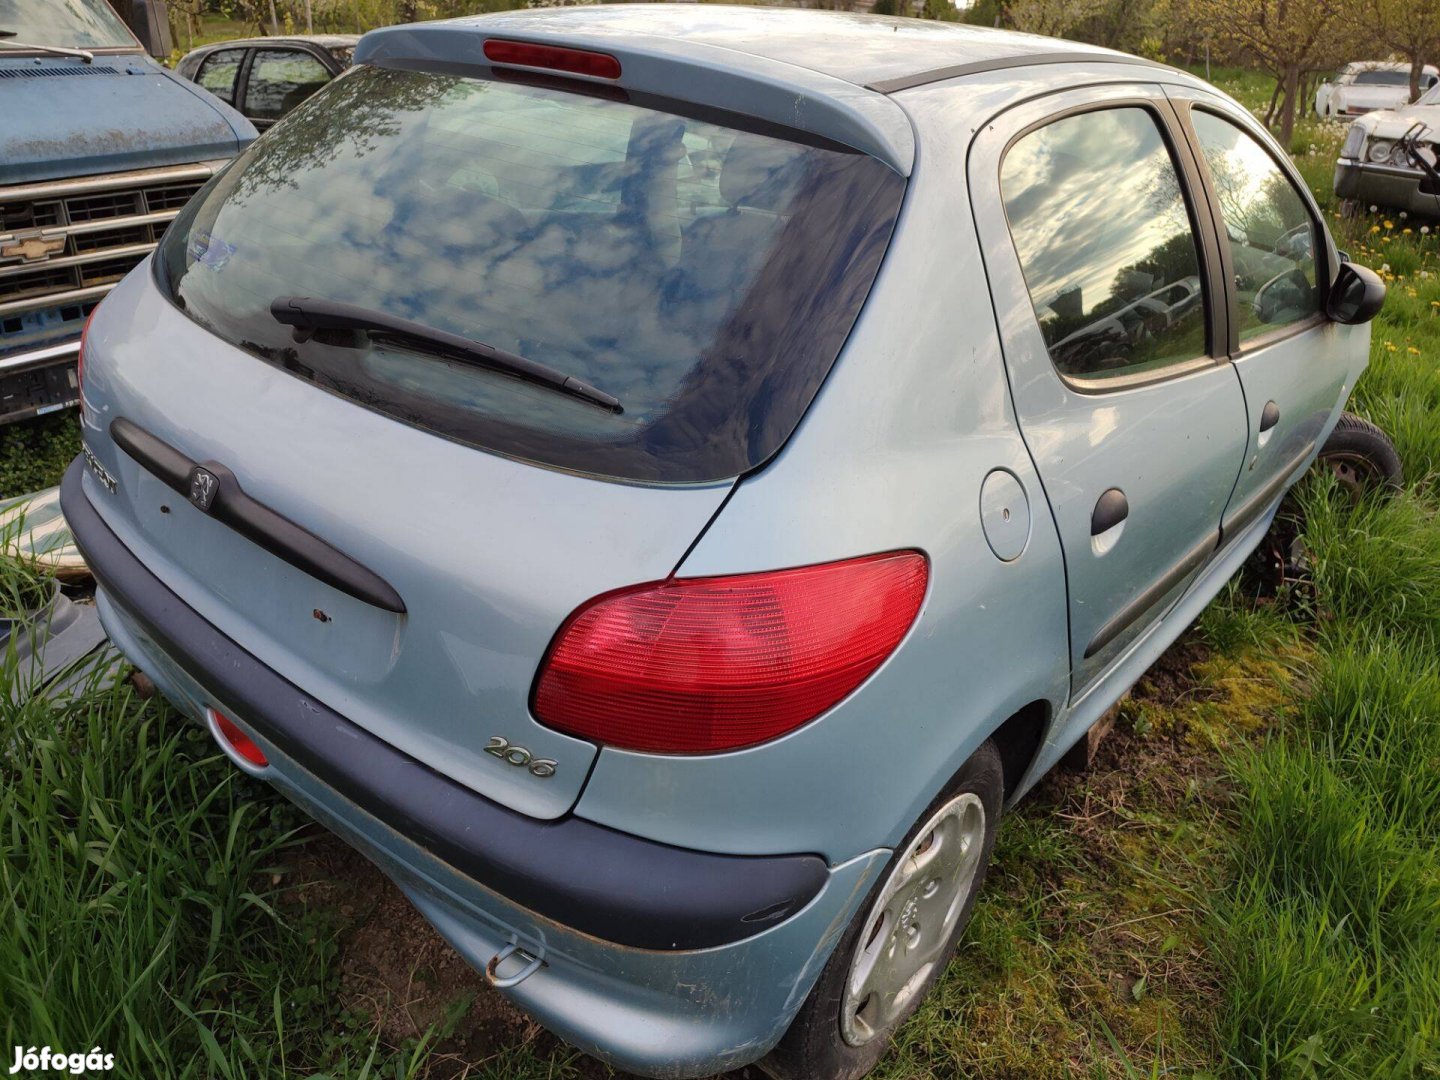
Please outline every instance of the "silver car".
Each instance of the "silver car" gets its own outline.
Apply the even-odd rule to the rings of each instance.
[[[330,35],[302,35],[231,40],[199,47],[184,55],[175,67],[178,76],[196,83],[245,115],[260,130],[265,130],[349,67],[359,36],[334,34]]]
[[[268,781],[375,860],[488,980],[565,1040],[628,1071],[697,1077],[759,1060],[777,1076],[860,1077],[942,973],[974,905],[1001,815],[1117,700],[1237,570],[1332,430],[1365,363],[1380,281],[1339,258],[1302,180],[1245,109],[1189,75],[1117,53],[989,30],[819,12],[635,6],[526,12],[384,29],[362,39],[352,70],[296,109],[189,203],[156,256],[107,298],[88,328],[83,377],[85,450],[64,480],[64,510],[101,584],[97,603],[115,643],[244,770]]]

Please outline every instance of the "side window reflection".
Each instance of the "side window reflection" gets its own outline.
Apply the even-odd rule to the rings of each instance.
[[[252,63],[247,85],[245,114],[253,119],[278,120],[321,88],[330,80],[330,73],[318,59],[297,50],[278,49],[257,51]]]
[[[1001,168],[1002,198],[1034,308],[1053,362],[1061,373],[1076,379],[1098,380],[1153,371],[1206,354],[1205,306],[1197,245],[1176,169],[1153,115],[1143,108],[1133,107],[1089,112],[1058,120],[1023,137],[1008,151]]]
[[[1192,118],[1204,158],[1221,205],[1237,288],[1239,337],[1242,341],[1319,313],[1321,300],[1317,286],[1316,229],[1300,195],[1263,146],[1237,126],[1211,113],[1195,109]]]
[[[212,54],[203,61],[196,81],[207,90],[228,104],[234,105],[234,87],[236,76],[243,58],[243,50],[223,50]]]

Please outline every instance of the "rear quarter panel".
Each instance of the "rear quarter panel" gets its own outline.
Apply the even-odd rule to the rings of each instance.
[[[851,697],[815,721],[776,741],[732,754],[680,758],[603,749],[576,812],[599,822],[677,844],[738,853],[817,851],[833,861],[897,842],[953,773],[1002,720],[1031,700],[1063,701],[1068,685],[1065,577],[1056,534],[1013,414],[964,182],[964,162],[973,129],[953,95],[928,98],[909,111],[917,132],[917,160],[901,221],[874,290],[842,355],[797,433],[767,469],[745,480],[678,571],[683,576],[725,574],[815,563],[899,548],[921,548],[931,559],[930,588],[917,624],[890,660]],[[1024,553],[1009,564],[994,557],[980,528],[980,483],[994,467],[1012,471],[1028,491],[1032,532]]]

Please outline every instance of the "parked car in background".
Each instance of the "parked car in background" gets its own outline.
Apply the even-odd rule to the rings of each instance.
[[[0,281],[0,424],[75,405],[78,396],[75,363],[84,321],[102,297],[151,251],[178,211],[222,163],[253,139],[256,131],[240,115],[153,61],[146,50],[163,51],[163,41],[140,42],[105,0],[0,0]]]
[[[176,71],[242,112],[260,131],[270,126],[349,67],[359,35],[300,35],[236,40],[200,47],[186,54],[177,65]]]
[[[1334,189],[1342,201],[1342,212],[1350,213],[1369,205],[1440,217],[1440,137],[1440,84],[1435,85],[1413,105],[1372,112],[1356,120],[1348,130],[1335,170]]]
[[[1349,63],[1332,79],[1326,81],[1317,88],[1315,106],[1317,115],[1323,118],[1358,116],[1377,109],[1391,109],[1410,102],[1411,67],[1408,63],[1378,62]],[[1422,94],[1437,85],[1440,73],[1435,67],[1427,65],[1422,72],[1419,88]]]
[[[360,42],[355,68],[261,140],[189,206],[158,254],[96,313],[85,340],[85,447],[62,483],[64,513],[100,585],[96,603],[110,637],[241,769],[273,784],[372,857],[489,982],[573,1044],[626,1070],[669,1078],[707,1076],[757,1061],[779,1077],[853,1080],[869,1070],[947,968],[982,885],[1001,814],[1083,736],[1192,621],[1260,542],[1286,493],[1341,431],[1384,437],[1341,411],[1366,363],[1381,279],[1340,257],[1302,176],[1248,110],[1188,73],[1103,49],[974,27],[815,11],[620,5],[523,12],[378,30]]]

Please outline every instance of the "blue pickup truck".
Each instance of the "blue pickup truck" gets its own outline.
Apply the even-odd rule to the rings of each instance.
[[[75,364],[81,331],[88,315],[109,290],[154,248],[167,225],[207,179],[256,136],[252,124],[217,98],[172,74],[147,56],[146,47],[106,0],[0,0],[0,424],[72,406],[77,398]]]

